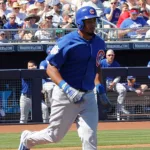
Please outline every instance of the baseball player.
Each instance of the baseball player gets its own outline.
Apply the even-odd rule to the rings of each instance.
[[[42,101],[43,105],[41,106],[44,106],[42,116],[43,114],[43,121],[44,123],[48,123],[49,121],[49,115],[50,113],[48,108],[50,108],[50,106],[52,99],[52,92],[55,84],[54,84],[50,78],[44,78],[46,79],[42,79],[42,83],[43,87],[42,88],[42,92],[44,96],[44,101]],[[46,69],[48,64],[47,65],[47,61],[45,60],[44,60],[40,62],[39,69]],[[53,47],[54,46],[49,46],[46,51],[47,55],[48,55]]]
[[[126,94],[125,92],[126,90],[124,86],[120,83],[119,84],[120,78],[120,76],[115,77],[111,76],[107,77],[106,78],[106,84],[107,90],[112,90],[117,92],[118,93],[117,104],[117,119],[119,122],[120,118],[120,113],[129,114],[129,113],[124,107],[124,102]],[[120,67],[120,65],[115,59],[114,61],[115,57],[115,54],[113,50],[112,49],[108,49],[110,50],[107,50],[106,55],[106,59],[101,60],[101,62],[100,66],[103,68],[116,67]]]
[[[55,143],[60,141],[65,135],[75,120],[77,125],[78,134],[81,140],[83,150],[97,150],[97,139],[96,132],[97,134],[98,114],[98,109],[95,97],[93,90],[96,84],[97,91],[99,95],[107,96],[106,95],[102,81],[100,65],[100,61],[103,57],[105,53],[105,42],[98,36],[94,33],[96,25],[97,17],[96,11],[93,7],[87,6],[79,9],[76,13],[76,23],[79,29],[70,33],[61,38],[57,41],[55,45],[46,59],[48,63],[47,73],[52,80],[56,85],[53,90],[52,97],[53,100],[51,105],[50,124],[48,127],[40,131],[33,132],[26,130],[22,132],[20,141],[19,150],[29,150],[36,145],[50,143],[54,142]],[[107,101],[107,98],[103,99]]]
[[[22,87],[20,101],[20,123],[27,123],[28,119],[29,112],[32,110],[32,92],[31,81],[28,79],[23,79],[21,80],[22,84]],[[37,69],[37,67],[36,63],[32,60],[30,60],[29,62],[28,60],[27,67],[29,69]],[[42,110],[42,116],[44,116],[43,114],[45,114],[45,112],[48,108],[46,107],[48,106],[43,103],[41,103]],[[45,118],[43,118],[43,122],[45,122]]]

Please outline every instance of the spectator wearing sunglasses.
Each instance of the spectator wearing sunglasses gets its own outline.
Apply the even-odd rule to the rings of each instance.
[[[104,11],[105,18],[110,22],[114,24],[116,24],[118,20],[121,13],[121,11],[118,7],[117,9],[118,4],[117,0],[111,0],[110,5],[110,7],[106,8]],[[110,28],[110,25],[109,25],[105,23],[106,25],[103,26],[106,28]]]
[[[25,13],[21,13],[20,10],[21,7],[18,2],[14,2],[12,8],[13,8],[12,11],[16,16],[15,22],[19,24],[22,24],[26,16],[26,14]]]
[[[124,86],[120,83],[119,84],[121,77],[119,76],[115,76],[117,77],[112,76],[108,76],[107,78],[106,76],[106,87],[107,91],[114,91],[118,93],[117,104],[117,111],[116,109],[117,114],[117,118],[118,122],[120,119],[120,115],[121,113],[125,114],[129,114],[129,112],[125,109],[124,105],[124,101],[126,92],[125,92],[126,90]],[[110,50],[107,50],[106,55],[106,59],[101,60],[101,67],[104,68],[120,67],[120,65],[115,59],[115,54],[113,50],[112,49],[108,49]]]

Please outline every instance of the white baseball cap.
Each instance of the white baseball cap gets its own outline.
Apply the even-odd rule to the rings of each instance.
[[[49,6],[53,6],[52,7],[60,3],[60,0],[51,0],[51,3],[50,1]]]

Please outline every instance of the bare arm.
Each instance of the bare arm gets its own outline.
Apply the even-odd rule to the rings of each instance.
[[[46,72],[50,78],[51,78],[54,83],[58,85],[59,84],[62,79],[63,81],[63,79],[58,70],[55,66],[53,66],[50,64],[48,64]]]
[[[98,83],[102,84],[102,78],[103,80],[102,75],[102,70],[100,66],[99,65],[98,70],[96,74],[95,81],[95,85],[100,84]]]

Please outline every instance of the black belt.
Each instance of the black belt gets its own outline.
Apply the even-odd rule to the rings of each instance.
[[[79,89],[80,92],[85,92],[85,93],[93,90],[85,90]]]

